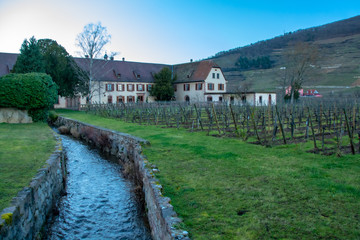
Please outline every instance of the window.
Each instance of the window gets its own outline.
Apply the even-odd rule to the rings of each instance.
[[[134,84],[127,84],[127,91],[134,91]]]
[[[124,91],[124,84],[117,84],[117,91]]]
[[[212,78],[216,79],[215,78],[215,73],[212,73]]]
[[[143,102],[144,100],[144,96],[143,95],[139,95],[138,97],[137,95],[137,102]]]
[[[208,83],[208,90],[214,90],[214,84],[212,83]]]
[[[177,90],[177,85],[175,83],[174,88],[175,93]]]
[[[271,105],[272,103],[272,98],[270,93],[268,99],[268,104]]]
[[[111,104],[112,104],[112,96],[110,94],[108,97],[108,103]]]
[[[219,98],[219,102],[222,102],[223,99],[221,95]]]
[[[127,98],[127,102],[130,103],[135,101],[135,97],[133,96],[128,96]]]
[[[117,96],[117,103],[124,103],[124,97],[122,96]]]
[[[224,90],[224,84],[218,84],[218,90]]]
[[[184,84],[184,91],[190,91],[190,84]]]
[[[186,95],[185,97],[185,101],[188,102],[190,102],[190,100],[189,96]]]
[[[196,85],[196,90],[202,90],[202,88],[203,84],[201,83],[196,83],[195,87]]]
[[[217,73],[217,79],[219,79],[220,75],[221,74]]]
[[[106,91],[114,91],[114,84],[106,84]]]
[[[147,91],[150,92],[152,88],[152,84],[148,84],[147,87]]]
[[[245,105],[246,101],[246,96],[242,96],[241,99],[243,104],[244,103]]]
[[[212,100],[212,96],[208,96],[207,99],[208,102],[212,102],[213,98]]]
[[[259,96],[259,104],[262,104],[262,96]]]
[[[137,91],[144,91],[144,85],[142,84],[137,84]]]
[[[233,104],[234,104],[234,97],[232,95],[230,98],[230,103]]]

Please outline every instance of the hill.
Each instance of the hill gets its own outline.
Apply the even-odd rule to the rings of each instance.
[[[284,65],[283,55],[292,43],[299,42],[307,42],[316,45],[319,51],[319,57],[316,65],[308,76],[305,84],[305,88],[317,88],[320,92],[326,96],[330,93],[336,93],[341,94],[354,92],[353,86],[360,85],[360,16],[347,19],[320,26],[288,33],[271,39],[258,42],[250,45],[221,52],[210,58],[222,67],[224,73],[229,83],[229,88],[234,88],[243,83],[250,83],[252,86],[252,90],[260,90],[275,91],[279,89],[279,81],[282,77],[285,71],[281,69]],[[237,63],[240,57],[244,58],[255,59],[261,57],[269,57],[272,63],[271,67],[267,69],[241,69]]]

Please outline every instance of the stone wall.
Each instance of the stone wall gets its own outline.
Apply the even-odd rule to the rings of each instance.
[[[64,189],[65,185],[66,169],[64,155],[60,138],[58,136],[56,149],[47,161],[44,168],[39,169],[37,175],[32,180],[29,186],[24,188],[12,201],[11,206],[2,210],[0,214],[0,239],[8,240],[17,239],[36,239],[42,227],[46,220],[46,216],[50,213],[60,194]]]
[[[162,196],[162,187],[154,176],[154,171],[158,171],[155,166],[150,166],[142,153],[142,145],[150,144],[149,141],[126,134],[98,127],[62,117],[59,117],[55,124],[59,127],[59,131],[63,133],[69,133],[75,137],[82,139],[102,150],[117,157],[120,164],[124,165],[125,173],[133,177],[136,182],[142,186],[146,205],[148,218],[153,238],[162,240],[171,239],[189,239],[186,231],[176,229],[176,225],[181,222],[174,211],[169,198]]]
[[[13,108],[0,108],[0,123],[32,123],[32,119],[28,114],[27,110],[21,110]]]

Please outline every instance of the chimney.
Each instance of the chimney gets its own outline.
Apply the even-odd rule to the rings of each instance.
[[[106,61],[108,58],[108,57],[107,53],[105,53],[104,58]]]
[[[125,58],[123,56],[122,61],[125,61]]]

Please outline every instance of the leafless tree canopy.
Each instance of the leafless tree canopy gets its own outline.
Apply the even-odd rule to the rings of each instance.
[[[284,54],[286,65],[285,70],[286,72],[284,76],[284,83],[291,87],[291,101],[293,102],[294,91],[301,89],[303,85],[306,80],[306,76],[315,65],[316,61],[318,57],[318,52],[317,47],[308,43],[298,42],[289,48]]]
[[[107,31],[106,27],[103,27],[99,21],[97,24],[91,23],[87,24],[83,29],[81,33],[77,35],[76,44],[81,50],[81,53],[83,57],[88,57],[91,59],[97,58],[103,53],[104,47],[105,45],[109,43],[111,39],[111,35],[107,33]]]
[[[96,80],[94,76],[99,76],[96,69],[101,69],[101,67],[95,66],[94,61],[95,58],[99,58],[104,52],[104,48],[110,41],[111,35],[107,33],[106,27],[103,27],[99,21],[97,24],[91,23],[87,24],[84,28],[82,32],[78,34],[76,41],[76,45],[81,49],[81,55],[87,59],[88,59],[86,68],[82,67],[84,69],[86,69],[88,86],[89,90],[88,99],[90,103],[92,101],[92,97],[95,91],[97,91],[100,99],[101,86],[99,81],[96,88],[94,82]],[[111,56],[112,57],[117,53],[112,53]]]

